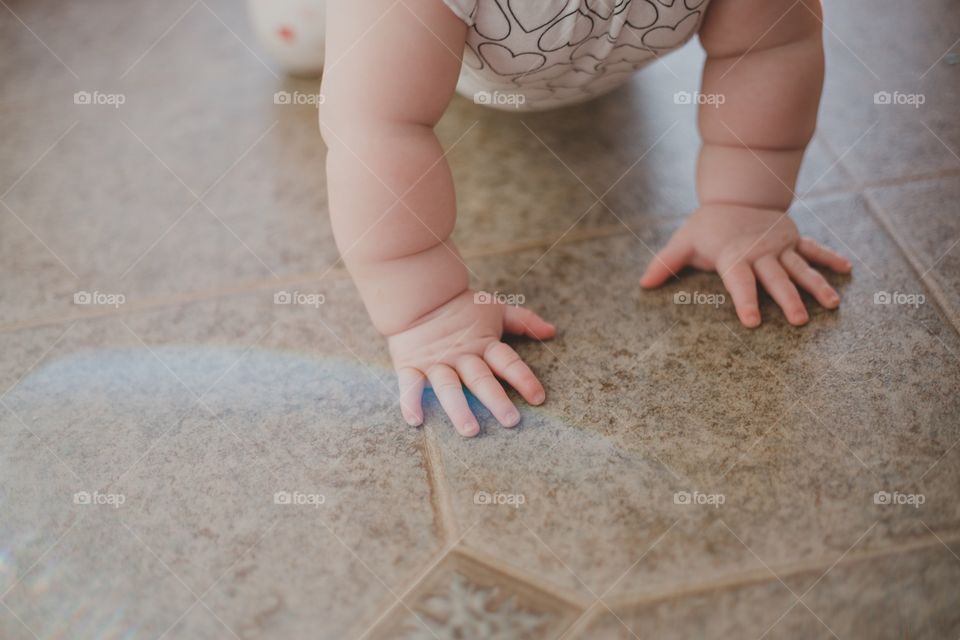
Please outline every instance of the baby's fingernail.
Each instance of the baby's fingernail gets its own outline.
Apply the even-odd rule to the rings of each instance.
[[[532,404],[539,405],[545,401],[545,392],[541,390],[534,393],[532,397]]]
[[[422,419],[408,413],[403,412],[403,416],[408,425],[414,427],[418,426],[422,423]]]
[[[511,427],[515,426],[519,423],[520,419],[520,413],[514,409],[507,412],[503,417],[504,422],[505,426]]]
[[[469,437],[476,435],[479,431],[479,427],[478,423],[474,422],[468,422],[462,426],[460,431],[462,436]]]

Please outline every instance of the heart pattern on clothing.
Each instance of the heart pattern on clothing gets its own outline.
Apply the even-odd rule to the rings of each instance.
[[[663,54],[680,46],[696,33],[710,0],[443,0],[470,25],[463,57],[463,68],[457,91],[469,96],[484,92],[508,91],[523,96],[524,101],[492,101],[494,107],[529,110],[581,101],[615,88],[636,70]]]
[[[476,17],[473,29],[486,40],[495,41],[501,41],[508,37],[511,31],[511,23],[505,12],[498,2],[494,1],[492,4],[496,10],[486,11],[479,13]]]
[[[563,17],[543,32],[538,41],[538,46],[541,51],[552,52],[567,46],[576,46],[590,36],[594,27],[594,20],[589,16],[576,11]]]
[[[649,30],[643,35],[641,42],[645,45],[654,49],[666,49],[673,48],[678,40],[684,41],[693,35],[696,31],[699,24],[700,12],[697,11],[687,15],[674,26],[659,26]]]
[[[611,16],[622,11],[629,4],[630,0],[585,0],[588,9],[605,20],[609,20]]]
[[[478,51],[482,60],[494,71],[501,75],[510,76],[529,73],[543,66],[546,61],[546,57],[540,53],[529,52],[515,53],[505,46],[497,43],[485,42],[479,46]]]
[[[561,15],[568,4],[567,0],[508,0],[509,8],[521,29],[527,33],[531,33],[551,24]]]
[[[627,17],[626,25],[633,29],[645,29],[651,27],[656,24],[659,18],[659,13],[655,5],[649,0],[635,0],[629,9]]]

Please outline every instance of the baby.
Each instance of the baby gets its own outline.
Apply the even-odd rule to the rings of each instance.
[[[759,326],[758,280],[795,326],[810,319],[796,287],[804,288],[825,308],[837,308],[840,297],[811,263],[846,274],[852,265],[841,256],[800,235],[787,213],[805,149],[814,131],[823,78],[822,13],[819,0],[333,0],[326,8],[326,56],[320,124],[328,149],[327,168],[330,212],[337,245],[373,322],[387,340],[399,381],[402,416],[413,426],[423,422],[421,395],[428,382],[460,435],[476,436],[480,425],[468,406],[464,384],[506,428],[517,425],[521,417],[499,380],[513,386],[527,402],[537,405],[545,401],[545,390],[527,364],[501,338],[505,332],[543,341],[555,336],[555,328],[532,311],[518,307],[476,302],[465,265],[450,238],[456,220],[454,185],[443,151],[433,131],[456,89],[480,102],[530,110],[550,108],[582,101],[616,88],[640,67],[698,34],[707,55],[701,93],[725,98],[699,108],[699,126],[703,141],[698,163],[697,189],[700,205],[651,262],[639,284],[656,288],[686,266],[719,273],[743,325]]]

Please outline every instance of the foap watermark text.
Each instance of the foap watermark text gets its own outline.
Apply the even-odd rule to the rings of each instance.
[[[686,491],[679,491],[674,493],[673,498],[674,504],[681,505],[693,505],[710,506],[718,508],[725,503],[726,499],[724,494],[716,493],[703,493],[696,490],[692,492]]]
[[[274,493],[274,504],[282,505],[303,506],[311,506],[317,509],[327,501],[323,494],[313,493],[307,493],[296,491],[279,491]]]
[[[921,293],[912,293],[880,291],[874,293],[873,300],[875,305],[894,305],[911,306],[916,308],[925,303],[925,295]]]
[[[479,105],[496,106],[510,106],[518,109],[526,103],[526,96],[519,93],[495,91],[479,91],[474,94],[474,102]]]
[[[274,304],[281,305],[291,305],[310,306],[317,308],[325,303],[325,296],[320,293],[311,293],[295,291],[291,292],[287,291],[279,291],[274,294]]]
[[[109,293],[97,291],[80,291],[73,294],[73,301],[75,305],[88,306],[112,306],[117,309],[121,305],[125,304],[125,295],[120,293]]]
[[[708,305],[718,307],[725,304],[726,296],[721,293],[707,293],[696,291],[692,292],[682,291],[674,293],[673,300],[674,304],[683,305],[688,305],[692,304],[701,305]]]
[[[499,491],[491,493],[486,491],[481,490],[474,493],[473,503],[480,506],[499,505],[511,506],[516,509],[526,503],[525,494],[519,494],[500,492]]]

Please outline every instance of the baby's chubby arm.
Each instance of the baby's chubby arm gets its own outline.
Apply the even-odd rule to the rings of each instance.
[[[466,25],[449,11],[434,11],[440,0],[408,0],[396,4],[387,0],[328,2],[327,63],[322,86],[321,131],[328,147],[327,168],[330,212],[337,245],[378,330],[388,336],[408,328],[414,321],[467,289],[468,274],[449,238],[455,224],[455,198],[451,173],[433,129],[453,95],[461,62],[451,51],[461,52],[464,44]],[[425,13],[433,35],[421,21],[418,12]]]
[[[510,382],[529,402],[541,403],[545,396],[542,385],[513,349],[499,340],[504,330],[540,339],[552,337],[555,329],[529,310],[495,304],[477,304],[469,287],[467,270],[450,238],[455,222],[455,196],[451,173],[433,129],[452,97],[459,73],[467,26],[439,0],[344,0],[328,3],[326,55],[319,126],[328,147],[327,168],[330,212],[336,243],[376,328],[387,337],[400,385],[401,412],[410,425],[422,422],[421,392],[428,380],[460,434],[472,437],[480,428],[465,399],[462,381],[505,426],[515,426],[521,417],[494,375]]]
[[[757,278],[783,310],[789,322],[803,325],[809,317],[794,283],[809,291],[825,308],[836,308],[840,296],[808,262],[814,262],[845,273],[852,267],[846,259],[800,235],[786,212],[791,203],[803,155],[814,132],[823,82],[822,9],[818,0],[712,0],[699,35],[707,55],[700,93],[713,99],[702,101],[698,117],[703,144],[699,158],[697,184],[700,206],[649,267],[640,284],[655,287],[688,264],[698,268],[718,271],[731,295],[741,322],[751,328],[760,323],[756,286]]]

